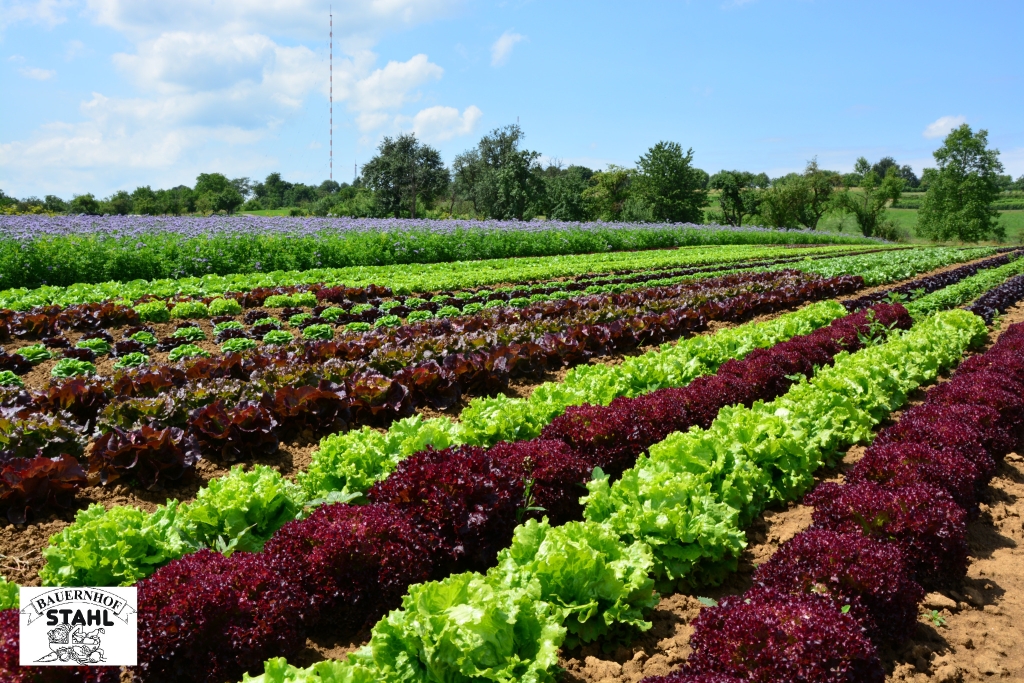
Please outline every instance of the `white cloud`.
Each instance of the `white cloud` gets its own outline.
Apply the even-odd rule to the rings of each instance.
[[[444,70],[439,66],[430,62],[425,54],[419,54],[404,62],[391,61],[382,69],[378,69],[353,85],[351,107],[358,111],[368,111],[399,107],[419,97],[413,90],[428,81],[441,79]]]
[[[24,67],[19,69],[20,73],[27,78],[40,81],[47,80],[55,76],[56,72],[54,70],[50,70],[33,67]]]
[[[0,0],[0,31],[13,24],[21,22],[25,22],[44,25],[50,28],[66,21],[65,10],[74,4],[71,0],[13,0],[9,1]]]
[[[945,116],[941,117],[926,127],[922,134],[925,138],[930,139],[945,137],[950,131],[966,122],[966,117],[962,115],[956,116]]]
[[[513,49],[516,44],[526,39],[526,36],[508,30],[499,37],[494,43],[491,48],[492,58],[491,62],[492,66],[501,66],[506,64],[511,55]]]
[[[457,108],[444,106],[433,106],[420,111],[411,119],[411,127],[414,133],[421,139],[428,142],[441,142],[460,136],[472,133],[482,116],[482,111],[474,105],[470,105],[460,114]]]
[[[142,38],[168,31],[207,31],[216,26],[219,32],[232,34],[269,31],[299,39],[326,40],[328,29],[328,3],[318,0],[179,0],[175,2],[140,2],[136,0],[87,0],[87,5],[98,23]],[[448,14],[462,0],[336,0],[333,4],[335,40],[366,47],[382,32],[410,26]]]
[[[326,4],[319,0],[183,0],[173,3],[139,2],[132,0],[85,0],[86,16],[123,34],[132,47],[111,57],[115,68],[136,90],[126,96],[110,97],[97,92],[79,106],[79,121],[45,123],[24,139],[0,143],[0,178],[7,190],[53,191],[59,194],[86,190],[104,194],[126,183],[183,181],[194,171],[215,169],[247,175],[274,162],[262,147],[308,106],[325,106],[328,89]],[[403,121],[426,137],[442,140],[471,131],[482,115],[478,108],[429,107],[403,117],[403,108],[424,98],[423,87],[443,77],[444,70],[423,54],[381,65],[372,49],[383,33],[440,17],[464,0],[334,0],[334,75],[335,127],[340,121],[338,106],[348,110],[354,126],[370,141],[377,130],[394,130]],[[16,21],[61,22],[69,2],[48,0],[34,3],[0,0],[0,28]],[[22,57],[9,57],[29,77],[50,78],[55,72],[28,68]],[[83,42],[70,41],[63,56],[70,60],[88,51]]]

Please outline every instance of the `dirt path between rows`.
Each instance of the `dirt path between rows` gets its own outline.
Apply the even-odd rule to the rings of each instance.
[[[975,683],[994,680],[1024,682],[1024,651],[1016,649],[1024,632],[1024,456],[1013,452],[1006,459],[982,496],[981,515],[967,528],[972,561],[965,581],[955,590],[929,594],[922,603],[916,633],[899,649],[883,648],[880,653],[888,674],[886,683]],[[811,525],[812,508],[792,502],[784,509],[768,510],[747,529],[748,547],[741,558],[739,570],[722,586],[693,593],[664,596],[649,618],[653,627],[629,643],[607,651],[607,644],[594,644],[561,654],[562,683],[636,683],[648,676],[663,675],[682,664],[690,653],[691,624],[704,606],[698,597],[718,598],[741,593],[750,587],[752,572],[785,542]],[[822,471],[815,480],[842,482],[843,476],[863,455],[863,446],[851,447],[836,470]],[[1018,304],[1002,317],[1000,329],[1024,320],[1024,304]],[[991,333],[990,342],[997,340],[998,332]],[[919,391],[912,397],[919,401],[923,393]]]

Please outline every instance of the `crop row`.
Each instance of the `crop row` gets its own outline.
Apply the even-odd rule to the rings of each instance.
[[[153,489],[189,475],[201,452],[227,462],[276,451],[280,438],[304,432],[333,431],[352,425],[383,424],[411,414],[417,404],[449,405],[464,392],[488,393],[502,388],[518,367],[520,376],[555,365],[573,365],[592,357],[678,336],[704,326],[708,319],[735,320],[813,299],[833,296],[856,286],[852,278],[804,282],[782,273],[777,275],[751,274],[746,287],[728,277],[717,292],[711,285],[670,300],[677,307],[608,323],[576,324],[557,332],[543,332],[535,342],[447,356],[443,366],[433,362],[406,367],[390,377],[370,372],[344,372],[337,346],[328,342],[319,346],[321,363],[302,365],[286,355],[230,354],[219,361],[200,359],[184,370],[167,367],[125,372],[108,381],[70,379],[34,396],[22,391],[8,398],[14,419],[1,430],[9,475],[0,492],[10,520],[23,524],[27,514],[51,506],[68,506],[75,490],[85,482],[85,472],[78,468],[73,456],[84,457],[81,437],[98,425],[103,433],[92,444],[87,457],[90,475],[105,484],[121,479]]]
[[[242,549],[257,550],[274,531],[301,512],[308,500],[360,497],[377,480],[392,472],[402,458],[431,446],[441,449],[457,444],[492,445],[501,440],[513,441],[534,437],[569,405],[610,402],[615,396],[633,396],[660,388],[685,385],[696,377],[715,372],[722,363],[801,334],[807,334],[844,314],[841,306],[834,302],[823,302],[767,322],[752,323],[687,340],[628,359],[619,365],[582,366],[570,372],[564,382],[541,385],[529,399],[477,399],[456,423],[441,417],[427,421],[417,416],[394,424],[386,435],[367,428],[325,439],[300,488],[266,467],[249,472],[236,471],[199,491],[195,502],[179,505],[172,502],[150,515],[131,508],[91,506],[43,552],[48,561],[41,574],[44,583],[59,585],[106,585],[133,582],[150,574],[155,568],[195,547],[210,546],[220,537]]]
[[[52,218],[32,217],[0,219],[0,286],[8,287],[107,281],[111,279],[164,278],[182,275],[249,273],[312,268],[425,263],[598,253],[692,246],[751,244],[886,244],[880,240],[818,232],[688,225],[447,221],[384,221],[369,219],[301,219],[246,217],[161,219],[135,216],[127,217]]]
[[[843,301],[843,305],[850,311],[856,311],[886,300],[897,299],[905,302],[912,297],[917,298],[947,287],[977,274],[981,271],[1006,265],[1024,255],[1024,251],[1014,249],[1014,251],[936,274],[917,279],[894,288]]]
[[[112,302],[75,306],[61,310],[56,307],[34,309],[26,314],[0,310],[0,338],[12,333],[21,338],[40,339],[43,343],[21,348],[0,358],[0,372],[26,372],[35,364],[54,357],[62,358],[51,371],[56,378],[93,373],[96,356],[111,353],[117,358],[116,368],[151,365],[151,348],[167,352],[172,363],[187,357],[208,356],[211,347],[199,347],[194,343],[209,338],[199,323],[183,322],[173,334],[158,339],[152,327],[138,325],[143,320],[168,320],[173,315],[178,318],[203,317],[215,313],[213,331],[223,353],[257,349],[259,339],[269,348],[296,343],[295,334],[280,329],[285,323],[297,328],[305,341],[335,339],[334,325],[344,326],[340,341],[346,345],[345,357],[353,361],[397,340],[401,347],[411,338],[420,342],[426,334],[434,337],[458,333],[462,348],[475,346],[465,339],[465,326],[456,322],[453,330],[450,317],[471,314],[494,307],[502,324],[530,318],[537,306],[570,298],[565,290],[537,292],[527,297],[528,291],[493,292],[465,301],[438,295],[430,301],[414,297],[394,297],[385,302],[373,297],[364,303],[333,305],[330,299],[347,295],[345,287],[305,292],[295,296],[268,293],[273,290],[246,293],[241,299],[247,306],[266,302],[286,306],[275,319],[269,311],[249,310],[244,317],[249,329],[232,317],[241,312],[240,300],[220,298],[208,302],[180,301],[169,311],[162,301],[150,301],[133,308]],[[632,285],[665,286],[689,281],[686,268],[666,278],[635,283],[621,283],[587,287],[587,293],[628,291]],[[851,269],[875,280],[892,267],[893,254],[876,255],[867,261],[850,262]],[[418,356],[415,349],[403,348],[396,353],[383,352],[377,368],[387,373],[394,372],[396,362],[407,364]],[[421,355],[439,357],[461,350],[433,345],[418,349]],[[84,330],[74,347],[61,332],[65,327]],[[101,328],[131,325],[119,342]],[[505,306],[531,309],[506,316]],[[0,384],[18,383],[8,374],[0,377]],[[481,336],[488,332],[470,321],[471,329]],[[311,313],[290,304],[315,305]],[[416,323],[439,319],[441,323],[425,327]],[[365,335],[372,325],[380,334]]]
[[[134,307],[112,301],[68,306],[42,306],[26,311],[0,310],[0,342],[12,338],[41,341],[49,350],[71,347],[62,332],[69,329],[84,331],[74,352],[64,352],[65,356],[92,362],[96,359],[82,354],[93,349],[119,357],[144,352],[156,344],[152,327],[141,327],[142,323],[211,318],[218,344],[239,338],[277,345],[295,342],[293,335],[280,331],[285,322],[301,331],[303,339],[334,339],[333,325],[342,326],[348,332],[360,332],[375,328],[389,329],[404,324],[476,314],[485,309],[511,307],[516,308],[567,299],[575,295],[619,293],[632,289],[680,284],[695,275],[739,271],[791,262],[801,257],[748,262],[730,262],[724,265],[682,268],[604,279],[586,285],[569,280],[483,290],[434,294],[428,300],[421,297],[396,295],[389,289],[372,285],[360,288],[314,285],[254,289],[213,298],[162,300],[147,296],[135,301]],[[157,349],[165,352],[197,340],[192,335],[161,339]],[[131,326],[120,345],[100,329]],[[277,313],[261,310],[247,310],[244,319],[250,330],[233,318],[247,309],[262,307],[283,309]],[[251,342],[231,342],[222,349],[226,351],[254,347]],[[88,341],[96,338],[107,342],[107,347]],[[185,322],[178,328],[192,327],[196,324]],[[141,357],[130,364],[141,364]]]
[[[645,449],[672,431],[707,425],[722,407],[772,398],[784,392],[797,376],[807,376],[841,350],[857,350],[874,328],[909,327],[910,321],[902,307],[883,305],[870,313],[848,316],[823,329],[722,365],[717,375],[698,379],[684,388],[663,390],[632,399],[620,399],[605,407],[583,406],[554,421],[538,439],[484,449],[475,446],[424,452],[404,461],[394,473],[368,491],[368,506],[333,505],[320,508],[307,519],[285,525],[257,555],[238,551],[229,558],[205,551],[175,561],[140,584],[140,677],[144,680],[196,680],[196,666],[205,661],[205,673],[198,680],[217,681],[237,677],[269,656],[290,653],[304,641],[304,630],[331,625],[356,625],[379,616],[395,605],[410,584],[468,569],[484,569],[493,564],[499,550],[509,544],[517,522],[534,507],[543,508],[553,524],[581,518],[577,487],[587,481],[591,470],[621,472]],[[241,596],[256,606],[254,613],[240,618],[236,611]],[[169,624],[189,623],[189,634],[171,638]],[[219,612],[236,615],[226,624],[213,616]],[[587,641],[601,634],[600,629],[591,629]],[[285,612],[289,611],[292,628],[286,630]]]
[[[244,292],[266,288],[309,286],[316,285],[360,289],[386,282],[391,290],[400,294],[463,290],[495,285],[547,281],[589,273],[632,271],[663,266],[690,267],[793,256],[794,249],[782,247],[721,246],[713,248],[597,253],[572,256],[465,261],[443,263],[361,267],[333,269],[329,268],[227,275],[210,275],[157,280],[112,281],[99,284],[78,283],[65,287],[44,286],[33,289],[17,288],[0,291],[0,308],[26,310],[38,306],[55,305],[64,306],[111,301],[135,301],[148,297],[163,299],[185,297],[198,299],[223,296],[226,292]],[[801,249],[798,254],[817,255],[848,251],[849,246]],[[970,250],[980,256],[992,253],[991,249]]]
[[[266,675],[246,681],[445,681],[457,676],[498,681],[553,681],[559,646],[569,638],[583,641],[587,635],[625,635],[624,627],[646,628],[641,615],[654,604],[652,577],[668,587],[722,578],[745,543],[740,528],[766,504],[799,496],[812,482],[812,472],[840,448],[869,438],[873,426],[905,401],[908,392],[958,360],[966,348],[985,334],[982,320],[963,311],[950,311],[925,319],[909,332],[853,354],[837,356],[834,363],[772,402],[723,409],[709,428],[677,432],[657,444],[614,484],[598,470],[588,486],[584,521],[553,528],[548,522],[527,521],[515,530],[512,544],[485,575],[466,573],[410,587],[401,609],[392,611],[373,628],[369,643],[341,662],[324,662],[299,671],[277,659],[266,664]]]
[[[897,424],[882,430],[842,484],[824,483],[807,496],[806,502],[814,507],[812,526],[783,545],[754,575],[752,589],[702,612],[693,625],[692,652],[684,669],[648,683],[696,683],[709,680],[763,682],[800,679],[815,683],[838,683],[852,680],[881,683],[885,678],[876,648],[899,646],[915,631],[919,604],[927,590],[959,584],[967,573],[967,521],[978,515],[978,497],[1004,456],[1018,446],[1024,418],[1024,324],[1007,328],[989,352],[966,360],[948,382],[927,392],[924,402],[905,412]]]
[[[203,522],[197,531],[191,528],[197,516],[171,505],[151,515],[118,507],[110,513],[97,507],[79,514],[78,519],[46,552],[48,564],[43,573],[44,583],[133,582],[164,562],[196,546],[180,539],[201,539],[197,545],[212,545],[211,539],[230,539],[231,547],[256,548],[309,499],[343,500],[362,495],[375,481],[393,470],[401,459],[425,447],[445,448],[457,444],[485,445],[534,437],[567,407],[584,403],[605,404],[620,396],[634,396],[664,387],[680,386],[731,358],[740,358],[753,348],[767,346],[800,332],[801,324],[805,333],[835,317],[843,309],[835,304],[819,304],[801,313],[784,316],[779,321],[723,331],[629,359],[617,366],[585,366],[571,372],[563,382],[542,385],[527,399],[496,398],[475,400],[456,423],[444,418],[425,420],[417,417],[395,423],[385,435],[367,428],[325,439],[307,471],[300,474],[301,492],[269,470],[247,473],[235,472],[200,493],[197,504]],[[133,529],[129,536],[138,540],[123,557],[104,548],[108,530]],[[82,546],[95,548],[91,553],[76,553]],[[235,509],[248,510],[240,520]]]
[[[218,486],[200,492],[202,515],[209,521],[198,535],[207,541],[223,536],[239,547],[255,547],[301,507],[305,499],[338,498],[361,495],[377,479],[392,471],[400,459],[430,444],[440,449],[455,444],[489,445],[499,441],[534,437],[568,406],[585,403],[606,404],[618,396],[633,396],[663,387],[680,386],[696,376],[711,371],[730,357],[740,357],[756,346],[766,346],[799,332],[798,328],[786,329],[805,315],[794,314],[774,323],[723,331],[708,337],[700,337],[628,360],[620,366],[587,366],[571,372],[564,382],[541,385],[528,400],[500,398],[475,400],[456,424],[444,418],[429,420],[414,418],[396,423],[386,435],[366,429],[326,439],[307,472],[300,474],[305,496],[297,496],[292,486],[270,471],[254,474],[233,473]],[[168,527],[189,523],[190,516],[176,514],[173,506],[152,516],[126,510],[111,515],[98,508],[81,513],[75,525],[48,551],[49,565],[43,572],[47,582],[134,581],[168,559],[188,549]],[[97,531],[120,525],[140,530],[140,547],[122,560],[78,562],[70,549],[95,542],[104,535]],[[807,312],[806,320],[816,320],[812,327],[828,322],[842,308],[822,304]],[[234,507],[247,507],[244,523],[238,522]],[[242,492],[253,487],[261,490],[258,500]],[[92,556],[97,558],[110,556],[99,546]],[[150,563],[135,561],[141,558],[153,558]],[[198,536],[194,531],[180,536]]]
[[[961,305],[971,301],[1006,281],[1010,277],[1024,273],[1024,259],[1018,259],[998,268],[984,270],[959,282],[919,298],[908,304],[908,309],[915,318],[929,314],[935,311]]]
[[[385,332],[396,327],[431,320],[478,314],[486,309],[511,307],[516,309],[588,295],[621,293],[640,288],[664,287],[692,281],[692,275],[739,271],[793,261],[792,257],[736,267],[736,263],[707,269],[698,267],[612,279],[601,284],[583,285],[571,281],[543,283],[519,289],[513,287],[479,291],[436,294],[430,300],[409,296],[392,296],[389,289],[372,286],[355,290],[343,287],[267,288],[206,300],[164,302],[157,300],[139,300],[134,307],[112,302],[61,307],[39,307],[26,312],[0,310],[0,341],[13,337],[26,340],[39,340],[49,349],[70,348],[70,343],[61,333],[68,329],[84,331],[72,357],[81,350],[96,350],[119,357],[145,351],[154,345],[163,352],[207,337],[204,331],[178,335],[185,328],[198,327],[195,323],[183,322],[174,336],[156,341],[153,328],[140,326],[145,322],[167,322],[172,319],[191,320],[211,317],[217,343],[242,338],[277,345],[295,342],[294,336],[280,331],[285,323],[300,330],[305,340],[329,340],[335,337],[333,326],[343,326],[346,332],[361,332],[380,327]],[[130,326],[122,343],[116,345],[112,337],[100,329]],[[233,317],[242,313],[243,308],[250,308],[243,318],[249,329]],[[261,306],[283,309],[275,313],[257,308]],[[434,328],[434,335],[448,332],[444,327]],[[92,343],[90,339],[102,339],[108,344]],[[242,349],[224,347],[224,351]],[[96,360],[86,356],[78,360]]]
[[[954,325],[950,326],[945,318],[940,319],[941,316],[929,320],[922,324],[906,337],[886,345],[887,353],[882,354],[882,358],[889,362],[890,366],[895,364],[897,359],[901,360],[905,363],[909,362],[911,371],[902,373],[895,372],[895,367],[890,367],[884,368],[882,372],[877,373],[870,373],[867,378],[871,380],[866,382],[863,376],[859,377],[859,382],[862,386],[866,383],[869,387],[873,384],[881,384],[882,386],[891,390],[894,386],[904,392],[908,389],[905,385],[913,385],[920,380],[920,375],[928,376],[930,373],[934,373],[937,369],[944,361],[948,363],[950,359],[946,358],[952,353],[951,349],[959,344],[962,347],[972,337],[978,333],[977,329],[971,330],[971,320],[977,320],[977,318],[970,318],[959,321],[961,324],[959,328]],[[773,410],[767,413],[778,418],[782,416],[781,418],[784,423],[788,421],[787,418],[792,418],[792,424],[788,425],[791,429],[794,427],[803,427],[807,425],[801,423],[801,417],[798,412],[801,408],[806,412],[810,410],[813,414],[814,409],[823,410],[831,415],[832,411],[828,401],[822,401],[820,396],[815,396],[812,390],[805,391],[803,396],[795,397],[790,396],[795,392],[799,393],[800,386],[807,387],[814,386],[817,393],[834,394],[843,388],[843,383],[833,380],[831,382],[820,382],[831,372],[826,370],[821,372],[810,385],[800,385],[795,389],[790,391],[790,394],[783,398],[790,398],[789,406],[796,409],[792,412]],[[409,464],[410,470],[405,487],[407,490],[410,486],[414,490],[423,481],[422,474],[422,466],[427,465],[429,471],[432,464],[440,467],[443,475],[444,464],[450,464],[451,458],[431,458],[428,452],[422,459],[421,457],[422,462]],[[466,590],[444,590],[446,600],[455,600],[455,602],[469,598],[479,598],[484,599],[488,596],[478,594],[481,587],[478,582],[474,586],[474,581],[471,576],[467,581],[461,581],[461,588]],[[881,391],[867,391],[864,396],[860,396],[860,402],[867,404],[867,407],[874,407],[876,413],[880,410],[885,413],[885,409],[891,409],[892,396],[887,398],[878,395],[884,393]],[[859,426],[863,429],[863,422],[872,422],[873,416],[869,413],[865,413],[861,410],[861,414],[851,417],[849,410],[857,408],[856,402],[858,401],[854,400],[851,406],[848,401],[845,407],[847,408],[846,421],[854,423],[854,427]],[[395,505],[401,505],[404,501],[407,506],[409,501],[418,499],[418,495],[407,495],[408,491],[403,492],[403,487],[399,484],[396,491],[394,486],[389,495],[398,496],[387,502]],[[510,640],[506,645],[518,649],[522,643],[514,643],[516,636],[520,637],[520,641],[524,637],[528,638],[532,635],[538,635],[528,633],[524,634],[511,624],[499,624],[499,626],[507,626],[507,630]],[[484,510],[490,509],[490,505],[486,505],[482,510],[479,505],[473,506],[454,506],[455,510],[449,513],[457,516],[461,510],[462,515],[469,515],[470,520],[474,517],[474,513],[478,516]],[[481,529],[470,529],[467,538],[459,539],[464,541],[468,539],[486,545],[489,540],[486,533]],[[858,377],[858,362],[850,361],[844,357],[843,363],[844,371],[851,377]],[[528,602],[536,602],[537,594],[535,585],[526,591],[518,591],[519,602],[523,602],[524,597]],[[478,495],[483,495],[485,500],[494,495],[502,489],[501,487],[487,486],[483,483]],[[331,506],[327,508],[323,508],[315,514],[313,519],[322,512],[325,517],[331,514],[323,511],[342,509],[351,509],[366,510],[371,509],[376,506],[372,505],[368,508],[346,508],[346,506]],[[377,652],[373,650],[375,644],[379,646],[381,644],[376,642],[380,626],[374,631],[374,640],[368,648],[375,659],[371,663],[376,666],[381,664],[376,659]],[[489,609],[501,609],[509,606],[507,602],[500,604],[492,599],[491,604],[483,605],[474,605],[474,608],[481,607]],[[325,534],[314,534],[320,541],[313,541],[314,547],[320,547],[324,540],[337,536],[329,531]],[[483,471],[475,470],[478,480],[487,480],[489,475],[494,474],[493,467],[489,469],[485,468]],[[218,581],[225,581],[229,583],[233,580],[236,581],[240,579],[233,579],[229,576],[219,575],[219,578],[210,578],[214,583],[210,585],[211,589]],[[761,440],[774,436],[779,438],[780,434],[777,430],[770,430],[760,434]],[[545,667],[549,668],[553,661],[550,661],[555,652],[549,652],[547,657],[543,659],[541,670],[542,672]],[[557,637],[557,624],[549,624],[542,630],[546,631],[548,636],[551,636],[553,631]],[[389,642],[386,634],[382,641],[388,641],[383,644],[394,646],[401,648],[412,643],[394,642]],[[444,516],[445,511],[451,510],[452,506],[439,505],[439,509],[434,509],[434,514],[441,514]],[[246,576],[254,576],[254,572],[258,574],[256,564],[247,565]],[[813,452],[814,448],[824,448],[832,444],[827,441],[824,443],[816,442],[808,448]],[[365,540],[367,538],[364,533],[368,528],[366,524],[360,523],[355,526],[362,530],[358,536]],[[400,548],[394,544],[399,542],[394,536],[389,536],[391,545],[391,551],[396,551]],[[734,440],[737,434],[744,434],[743,430],[738,431],[732,430],[727,430],[724,434],[730,434]],[[526,663],[527,658],[522,656],[526,652],[518,652],[516,658],[521,663]],[[521,471],[517,466],[510,469],[514,477],[517,473],[521,479],[523,475]],[[865,365],[863,358],[863,354],[857,354],[848,358],[854,359],[858,359],[861,365]],[[772,478],[769,474],[765,482],[763,475],[760,483],[764,486],[773,482]],[[434,634],[414,633],[407,633],[404,635],[413,637],[422,636],[431,636]],[[929,340],[932,345],[939,347],[930,353],[927,350],[927,344]],[[527,487],[525,483],[521,485],[523,495],[532,488],[533,484]],[[264,627],[268,622],[263,618],[268,615],[262,615],[257,619]],[[411,661],[409,657],[405,657],[405,661],[407,666],[414,666],[417,662]],[[559,482],[556,475],[553,482],[549,478],[548,483],[555,483],[554,489],[557,490]],[[600,471],[596,472],[600,481],[603,481],[607,486],[607,479],[602,477]],[[221,560],[210,560],[213,566],[218,566],[218,572],[222,565],[216,565]],[[466,525],[456,525],[454,528],[457,529],[456,536]],[[263,584],[268,586],[274,581],[270,581],[265,575]],[[229,657],[230,665],[238,666],[238,660],[233,660]],[[787,356],[780,350],[776,361]],[[609,574],[609,567],[605,566],[600,569],[606,574]],[[275,644],[280,644],[279,638],[275,639],[273,635],[267,635],[274,640]],[[534,617],[539,618],[542,614],[533,609]],[[764,501],[770,499],[771,495],[765,495],[761,501],[762,505]],[[590,508],[592,501],[588,505],[588,517],[592,517]],[[413,652],[413,661],[417,654],[422,656],[423,652]],[[807,464],[800,461],[794,463],[786,463],[791,465]],[[389,618],[389,622],[397,614],[401,617],[400,613],[393,613]],[[468,595],[467,591],[469,591],[474,588],[475,595]],[[199,619],[198,623],[205,623],[206,616]],[[230,574],[236,577],[240,577],[241,575],[231,571]],[[827,419],[825,416],[817,415],[818,420]],[[604,538],[603,541],[611,542],[616,540],[614,539]],[[734,421],[737,413],[733,412],[730,416]],[[243,552],[231,557],[246,556]],[[389,493],[386,487],[384,487],[385,498]],[[420,603],[419,607],[426,608],[431,607]],[[284,632],[274,630],[279,635],[285,635]],[[547,611],[550,606],[545,606],[541,605],[545,608],[541,612]],[[416,471],[414,465],[418,465],[421,471]],[[404,626],[409,627],[412,622],[406,622]],[[655,454],[655,449],[652,449],[652,461]],[[754,383],[759,382],[752,377],[749,377]],[[365,542],[359,545],[365,550]],[[293,556],[293,553],[284,553],[289,557]],[[433,615],[437,618],[443,618],[443,615]],[[251,646],[253,641],[247,640],[247,644]],[[312,526],[308,519],[307,522],[297,524],[308,524]],[[557,649],[558,642],[556,642],[552,645]],[[529,605],[518,605],[525,609]],[[359,676],[357,680],[364,680],[363,676]],[[711,431],[714,431],[716,425],[712,425]],[[782,429],[782,436],[785,436],[785,429]],[[474,459],[470,457],[464,460],[472,461]],[[438,470],[435,468],[432,473],[437,474]],[[264,554],[270,552],[268,545],[268,550],[264,550]],[[352,552],[354,548],[350,547],[347,551]],[[461,548],[465,549],[466,543],[463,543]],[[270,631],[260,631],[266,635]],[[253,578],[258,583],[260,582],[259,578]],[[408,598],[406,608],[410,607]],[[348,585],[349,581],[345,581],[343,585]],[[561,618],[564,619],[566,615],[562,613]],[[513,510],[518,506],[513,505],[511,506]],[[510,505],[505,505],[506,512]],[[455,579],[461,579],[466,577],[455,577]],[[593,549],[591,549],[590,555],[593,556]],[[824,387],[816,386],[824,383]],[[279,594],[275,594],[279,598],[283,597]],[[528,614],[529,610],[523,612],[523,614]],[[728,382],[722,385],[728,387]],[[347,520],[351,526],[352,520]],[[366,678],[365,680],[375,680],[371,678]],[[863,337],[857,336],[858,341]],[[690,435],[695,434],[695,432],[689,432]],[[474,469],[470,463],[470,470]],[[773,408],[773,405],[769,405],[768,408]],[[495,624],[490,624],[489,627],[495,626]],[[166,660],[161,660],[162,663],[166,663]],[[809,359],[804,362],[811,363]],[[591,499],[595,493],[592,491]],[[648,601],[649,599],[649,586],[648,588]],[[274,603],[276,601],[272,600],[268,602]],[[277,609],[268,607],[269,610]],[[614,410],[610,406],[608,410]],[[750,475],[749,470],[745,474]],[[482,588],[488,588],[485,584]],[[438,599],[441,596],[433,596]],[[468,655],[464,651],[463,656]],[[641,587],[640,593],[644,592]],[[491,590],[492,596],[495,591]],[[806,367],[805,372],[810,369]],[[763,413],[763,411],[756,411],[759,413]],[[949,314],[950,317],[956,314]],[[757,405],[753,409],[757,410]],[[831,418],[834,423],[835,418]],[[846,431],[850,431],[849,426]],[[732,453],[736,453],[735,448]],[[620,481],[615,486],[619,486]],[[552,507],[557,508],[557,504]],[[626,559],[626,554],[622,556]],[[408,562],[408,557],[404,559]],[[197,576],[195,580],[200,580]],[[470,657],[473,653],[468,653]],[[817,459],[813,460],[816,464]],[[540,441],[533,443],[542,443]],[[403,538],[406,536],[400,534]],[[611,558],[612,554],[607,556]],[[454,582],[458,584],[459,580]],[[791,356],[789,361],[792,362]],[[953,322],[957,322],[954,318]],[[920,358],[923,354],[924,358]],[[535,477],[532,481],[536,481]],[[530,497],[527,493],[526,497]],[[453,528],[449,525],[449,529]],[[406,529],[402,531],[410,531]],[[437,602],[436,598],[433,602]],[[434,607],[438,607],[435,603]],[[537,654],[535,650],[533,654]],[[927,361],[922,363],[922,360]],[[842,378],[842,373],[839,374]],[[670,437],[669,441],[673,440]],[[518,445],[523,447],[523,444]],[[627,478],[629,473],[627,471]],[[649,553],[648,560],[650,560]],[[202,576],[209,576],[205,574]],[[393,662],[395,660],[388,660]],[[716,424],[721,421],[720,419]]]

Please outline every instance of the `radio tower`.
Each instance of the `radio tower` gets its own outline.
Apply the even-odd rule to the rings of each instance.
[[[330,164],[329,177],[333,182],[333,17],[332,6],[329,6],[330,27],[329,72],[329,78],[330,84],[329,88],[330,118],[329,148]]]

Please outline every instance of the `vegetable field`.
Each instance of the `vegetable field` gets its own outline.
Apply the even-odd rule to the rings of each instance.
[[[967,528],[993,522],[983,514],[1024,430],[1024,306],[1024,249],[907,247],[875,242],[818,244],[802,233],[701,232],[684,226],[562,226],[563,250],[554,234],[489,225],[416,236],[434,251],[422,258],[346,260],[354,245],[407,239],[414,225],[358,226],[329,240],[312,228],[303,236],[224,225],[211,236],[195,225],[142,227],[110,220],[101,225],[55,224],[42,237],[11,223],[0,260],[25,254],[19,281],[0,291],[0,677],[4,681],[142,681],[298,683],[640,680],[672,682],[908,680],[931,666],[921,632],[958,613],[972,554]],[[18,667],[18,585],[139,587],[139,665],[131,668]],[[44,282],[37,265],[78,245],[94,265]],[[174,266],[178,252],[226,244],[224,259],[204,273]],[[262,272],[240,255],[291,239],[288,265]],[[806,523],[766,550],[770,519],[806,509]],[[679,632],[665,625],[666,605],[695,604]],[[119,270],[128,239],[144,241],[138,262]],[[307,248],[336,256],[314,264],[295,256]]]

